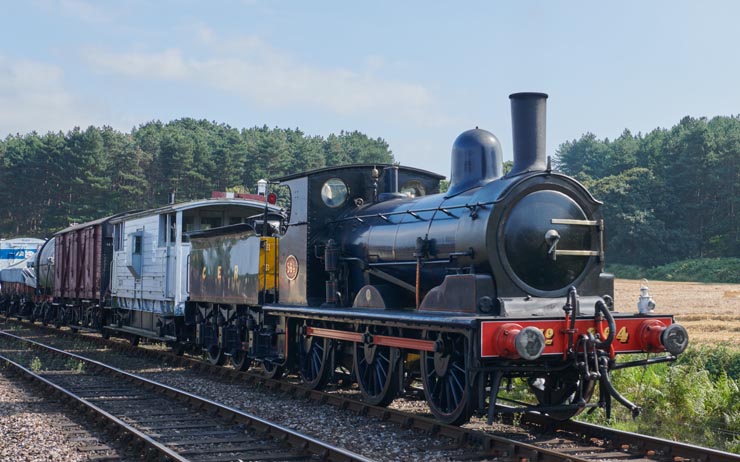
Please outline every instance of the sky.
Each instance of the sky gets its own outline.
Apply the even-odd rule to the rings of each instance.
[[[0,0],[0,138],[19,133],[58,131],[106,125],[125,132],[152,120],[168,121],[186,117],[205,119],[239,128],[262,126],[301,129],[305,134],[321,136],[355,130],[387,141],[398,163],[449,175],[451,146],[459,133],[476,126],[493,132],[502,143],[505,161],[512,158],[509,94],[524,91],[547,92],[547,153],[554,156],[560,144],[590,132],[601,138],[616,138],[626,129],[638,134],[675,125],[683,116],[704,117],[740,114],[740,36],[737,25],[740,1],[650,1],[622,0],[617,2],[545,1],[402,1],[154,0]]]

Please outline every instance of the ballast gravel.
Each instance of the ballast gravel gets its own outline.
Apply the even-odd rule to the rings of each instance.
[[[379,461],[444,461],[463,454],[463,450],[453,449],[454,444],[451,440],[427,436],[418,430],[404,429],[376,418],[360,416],[327,405],[277,392],[262,391],[245,384],[220,382],[199,376],[189,371],[146,373],[147,378],[208,398],[228,406],[236,408],[301,432]]]
[[[17,381],[8,379],[4,374],[0,372],[0,436],[0,460],[7,462],[50,462],[65,461],[74,462],[87,460],[87,456],[77,451],[77,447],[62,430],[59,423],[65,421],[65,417],[61,411],[52,411],[42,398],[29,394],[20,387]],[[26,385],[20,382],[21,387]]]
[[[218,377],[208,377],[201,372],[159,364],[154,361],[130,357],[108,350],[89,350],[79,343],[73,348],[78,353],[158,382],[181,389],[274,422],[378,461],[446,461],[466,459],[466,454],[475,453],[475,449],[459,449],[454,441],[443,437],[432,436],[417,430],[404,428],[377,418],[359,415],[308,399],[294,397],[284,393],[245,383],[228,382]],[[390,406],[418,413],[426,406],[421,401],[398,399]],[[45,337],[39,341],[52,344],[67,343],[61,339]],[[8,459],[13,460],[79,460],[64,457],[53,459]],[[351,393],[353,391],[343,390],[338,393]]]

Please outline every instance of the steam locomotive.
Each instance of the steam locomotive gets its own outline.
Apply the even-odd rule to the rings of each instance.
[[[565,420],[588,408],[604,407],[609,414],[613,398],[637,415],[640,409],[615,390],[609,377],[615,369],[672,361],[688,346],[688,333],[668,315],[615,312],[612,275],[604,272],[604,224],[599,203],[577,180],[554,171],[545,155],[545,93],[511,94],[514,149],[514,168],[504,175],[500,142],[492,133],[478,128],[464,132],[453,142],[450,189],[440,193],[441,175],[398,165],[356,165],[332,167],[279,178],[272,182],[290,191],[289,210],[279,209],[266,191],[254,197],[216,198],[114,216],[61,231],[37,253],[35,267],[39,288],[22,315],[80,330],[166,342],[177,351],[201,351],[211,363],[245,369],[255,365],[271,378],[296,372],[308,388],[321,389],[348,370],[366,402],[386,406],[406,388],[421,385],[432,413],[443,423],[461,424],[475,413],[487,414],[490,422],[498,413],[534,410]],[[532,402],[512,408],[498,405],[504,384],[516,379],[532,392]],[[651,353],[653,357],[618,363],[617,354]],[[599,398],[592,400],[598,382]]]

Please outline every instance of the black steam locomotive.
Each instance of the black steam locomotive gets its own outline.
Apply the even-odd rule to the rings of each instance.
[[[290,209],[282,216],[266,204],[262,214],[255,208],[239,224],[189,232],[181,225],[188,217],[165,210],[160,213],[174,234],[159,233],[164,242],[187,242],[188,255],[166,261],[185,267],[187,299],[180,309],[157,311],[169,298],[148,305],[144,299],[128,304],[118,292],[101,294],[96,315],[72,317],[71,327],[100,329],[107,334],[142,336],[168,342],[178,349],[202,350],[213,364],[223,364],[228,358],[237,369],[259,364],[265,374],[276,378],[287,372],[298,373],[307,387],[320,390],[343,371],[350,371],[366,402],[387,406],[403,389],[420,383],[433,414],[442,422],[460,424],[476,412],[487,413],[490,421],[497,412],[512,411],[496,406],[502,384],[516,378],[531,390],[535,404],[514,408],[514,412],[534,409],[565,420],[587,408],[599,406],[610,412],[612,397],[638,414],[639,408],[620,395],[611,384],[610,373],[616,369],[673,360],[688,346],[687,332],[668,315],[615,312],[612,275],[604,273],[604,225],[598,201],[576,180],[552,170],[545,153],[545,94],[534,93],[511,94],[514,147],[514,169],[503,175],[501,146],[493,134],[477,128],[463,133],[453,143],[450,187],[440,194],[441,176],[422,170],[394,165],[357,165],[327,168],[274,180],[290,190]],[[112,238],[125,253],[127,242],[124,217],[112,219]],[[653,358],[620,363],[615,360],[619,353],[664,353]],[[147,269],[133,268],[135,252],[124,261],[135,277],[147,278]],[[147,256],[145,233],[133,234],[131,252],[139,246]],[[600,397],[590,403],[598,382]]]
[[[330,168],[277,179],[291,191],[291,206],[278,245],[279,282],[269,298],[240,314],[222,314],[223,319],[233,319],[234,335],[218,335],[221,349],[237,351],[239,342],[224,345],[223,338],[239,338],[246,357],[259,361],[267,372],[278,375],[286,368],[298,371],[307,387],[323,388],[341,365],[352,372],[365,400],[385,406],[411,381],[421,382],[433,414],[444,423],[463,423],[476,411],[488,410],[491,419],[496,412],[497,393],[504,380],[524,378],[539,403],[535,409],[566,419],[592,405],[609,408],[612,396],[636,413],[640,410],[611,387],[610,372],[616,368],[647,364],[647,360],[616,364],[616,353],[667,352],[664,357],[649,362],[672,360],[687,347],[687,332],[668,316],[616,313],[613,304],[613,276],[604,272],[604,227],[599,204],[578,181],[553,171],[545,155],[545,94],[534,93],[511,94],[514,137],[514,170],[503,176],[501,145],[491,133],[476,128],[459,135],[452,148],[452,171],[449,191],[439,194],[439,175],[407,167],[362,165]],[[191,301],[219,309],[209,293],[197,300],[191,293]],[[588,404],[598,381],[601,395],[597,403]]]

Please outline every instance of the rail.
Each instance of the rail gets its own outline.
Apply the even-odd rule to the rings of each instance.
[[[320,391],[312,390],[290,382],[270,379],[253,372],[242,372],[219,366],[214,366],[198,359],[162,351],[142,348],[96,336],[86,335],[85,340],[130,354],[153,359],[164,359],[177,367],[184,367],[229,381],[238,380],[248,386],[259,386],[273,391],[311,399],[359,414],[396,424],[403,428],[414,428],[437,436],[450,438],[462,445],[475,446],[476,451],[471,458],[499,457],[521,461],[594,461],[594,454],[601,454],[599,460],[622,460],[626,457],[642,457],[652,461],[667,461],[740,462],[740,455],[664,439],[617,430],[606,427],[574,421],[556,421],[546,416],[535,413],[523,414],[518,422],[522,425],[541,429],[545,432],[557,431],[558,439],[564,439],[564,449],[554,449],[521,442],[473,429],[442,424],[431,418],[389,408],[372,406],[357,400]],[[74,338],[80,337],[68,331],[34,325],[34,328]],[[580,443],[592,439],[597,439],[601,447]],[[584,452],[582,457],[578,451]]]

